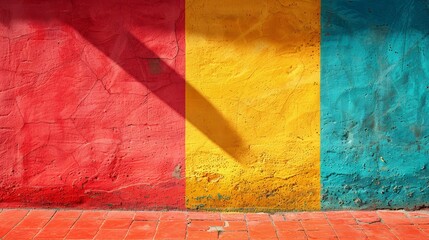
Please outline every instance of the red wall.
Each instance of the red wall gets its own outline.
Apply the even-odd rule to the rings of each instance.
[[[92,1],[68,1],[46,0],[42,1],[0,1],[0,207],[31,206],[62,206],[92,208],[184,208],[184,59],[184,0],[119,1],[108,0]]]

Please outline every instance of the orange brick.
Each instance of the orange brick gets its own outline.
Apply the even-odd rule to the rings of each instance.
[[[158,221],[161,215],[161,212],[147,211],[143,211],[141,212],[136,212],[134,218],[134,220],[143,221]]]
[[[186,221],[163,221],[159,223],[156,234],[155,235],[155,239],[164,239],[175,238],[184,239],[186,235]]]
[[[68,218],[75,219],[79,218],[82,213],[82,211],[78,210],[60,210],[56,212],[54,216],[54,219]]]
[[[245,221],[226,221],[225,225],[224,230],[229,232],[232,231],[246,231],[247,229],[247,225]]]
[[[187,218],[187,214],[184,212],[174,211],[171,211],[167,212],[162,212],[160,218],[160,220],[166,220],[170,221],[177,220],[186,220]]]
[[[70,230],[69,228],[59,228],[52,227],[48,228],[44,228],[36,237],[37,238],[50,238],[48,239],[55,238],[63,238],[67,235]]]
[[[188,215],[188,219],[195,220],[220,220],[221,218],[219,213],[200,212],[189,212]]]
[[[73,227],[73,228],[84,229],[99,229],[102,224],[104,220],[96,219],[83,219],[81,218],[77,220]]]
[[[95,239],[124,239],[127,233],[128,229],[100,229],[95,237]]]
[[[214,232],[200,231],[188,231],[186,240],[187,239],[190,240],[203,240],[201,239],[207,240],[211,240],[218,239],[218,232]]]
[[[279,231],[277,232],[279,239],[290,240],[301,240],[307,239],[307,237],[304,231]]]
[[[191,230],[198,231],[202,231],[202,230],[206,231],[212,226],[218,226],[222,227],[224,226],[224,222],[222,221],[218,221],[200,220],[193,220],[195,221],[191,221],[188,225],[188,229]]]
[[[28,239],[33,239],[35,236],[41,230],[39,229],[34,229],[36,228],[30,229],[16,228],[11,231],[3,238],[1,239],[6,240]]]
[[[248,233],[246,232],[240,231],[242,232],[221,232],[219,236],[219,239],[224,240],[245,240],[249,239]]]
[[[268,214],[264,213],[247,213],[246,216],[246,220],[249,221],[271,221],[271,220]]]
[[[101,227],[101,229],[128,229],[130,226],[132,222],[132,220],[128,219],[106,219]]]
[[[221,216],[222,220],[235,221],[241,220],[245,220],[245,215],[240,213],[222,213]]]
[[[98,228],[84,228],[86,229],[72,228],[66,237],[66,239],[93,239],[96,234],[97,234],[98,230]]]
[[[279,231],[297,231],[304,230],[300,222],[298,221],[291,221],[279,222],[275,221],[274,223],[278,230]]]
[[[134,219],[135,212],[133,211],[109,211],[107,214],[106,218],[109,219]]]

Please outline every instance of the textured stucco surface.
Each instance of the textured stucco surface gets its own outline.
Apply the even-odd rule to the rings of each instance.
[[[387,208],[411,208],[429,204],[429,5],[427,0],[394,1],[288,0],[74,0],[0,1],[0,207],[34,206],[57,207],[154,209],[183,208],[207,210],[295,210]]]
[[[181,0],[153,1],[116,1],[112,0],[88,1],[48,1],[0,1],[0,206],[70,206],[106,208],[110,207],[131,208],[184,208],[184,203],[184,41],[184,4]]]
[[[186,81],[196,89],[186,91],[186,115],[196,119],[205,125],[204,131],[186,123],[186,207],[193,209],[285,209],[289,210],[308,209],[320,209],[319,158],[319,45],[320,5],[319,1],[286,1],[232,0],[213,1],[209,0],[188,0],[186,4]],[[195,96],[194,91],[198,92],[211,102],[216,110],[206,107]]]
[[[322,68],[321,91],[321,159],[322,205],[323,209],[352,208],[392,208],[421,206],[429,203],[429,46],[429,1],[372,1],[356,0],[354,1],[322,1],[322,51],[321,64]]]

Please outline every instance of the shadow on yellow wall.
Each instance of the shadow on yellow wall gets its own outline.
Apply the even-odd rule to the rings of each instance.
[[[188,208],[205,209],[219,208],[226,209],[316,209],[320,208],[319,159],[319,82],[320,2],[315,0],[303,1],[294,1],[222,0],[218,1],[202,0],[187,0],[186,5],[186,81],[218,110],[220,114],[236,133],[231,133],[215,120],[211,110],[205,108],[192,94],[195,90],[187,88],[186,105],[186,116],[190,119],[196,119],[210,134],[205,133],[198,129],[189,121],[186,128],[186,148],[187,204]],[[220,139],[219,143],[213,139]]]

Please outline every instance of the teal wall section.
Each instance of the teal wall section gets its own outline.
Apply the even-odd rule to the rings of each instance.
[[[355,1],[332,1],[322,0],[321,82],[321,161],[322,209],[353,208],[411,208],[429,203],[429,34],[429,1],[408,0],[376,1],[361,0]]]

